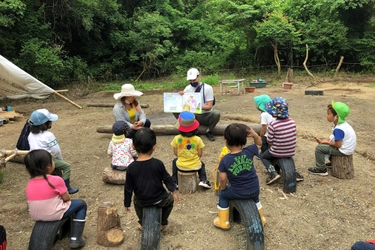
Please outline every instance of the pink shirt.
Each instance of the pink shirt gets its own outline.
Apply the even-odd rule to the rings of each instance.
[[[64,214],[70,207],[71,201],[64,202],[60,196],[67,192],[67,189],[65,185],[64,181],[61,177],[52,175],[46,175],[50,183],[56,187],[52,188],[44,178],[34,178],[30,179],[27,185],[26,190],[26,197],[28,201],[29,214],[33,220],[38,221],[48,221],[61,220]]]

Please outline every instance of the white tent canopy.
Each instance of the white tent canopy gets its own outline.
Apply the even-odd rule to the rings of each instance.
[[[12,99],[19,99],[29,97],[40,99],[43,99],[54,93],[56,91],[51,88],[35,78],[2,56],[0,54],[0,98],[6,97]]]
[[[19,99],[23,98],[30,97],[38,99],[43,99],[47,98],[50,94],[55,94],[71,103],[79,108],[83,108],[82,107],[63,96],[53,89],[46,85],[23,70],[2,56],[0,54],[0,100],[6,97],[10,99]]]

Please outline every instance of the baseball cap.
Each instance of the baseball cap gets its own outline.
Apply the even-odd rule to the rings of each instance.
[[[200,73],[199,72],[196,68],[192,68],[188,70],[187,75],[187,80],[195,80]]]
[[[55,114],[51,113],[46,109],[39,109],[37,110],[36,110],[31,114],[30,119],[29,119],[33,126],[38,126],[43,124],[49,121],[56,121],[58,120],[58,116]]]
[[[124,121],[120,121],[122,120],[118,121],[117,121],[113,124],[112,129],[113,133],[118,136],[119,135],[123,135],[127,133],[125,132],[129,130],[129,128],[128,124]]]

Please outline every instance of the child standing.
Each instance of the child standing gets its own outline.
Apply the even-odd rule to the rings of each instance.
[[[63,179],[59,176],[51,175],[55,168],[55,164],[50,153],[45,150],[40,149],[30,151],[25,157],[24,162],[31,178],[28,183],[26,189],[26,195],[28,202],[28,208],[31,219],[38,221],[53,221],[67,218],[74,214],[71,234],[70,245],[71,248],[79,248],[85,245],[85,240],[82,236],[85,224],[87,206],[84,200],[71,200],[69,193]]]
[[[178,170],[188,172],[193,171],[197,171],[200,179],[199,186],[209,189],[211,186],[208,180],[206,175],[205,164],[201,160],[203,152],[204,143],[200,137],[196,135],[200,124],[195,118],[195,116],[192,112],[184,111],[180,113],[177,124],[178,130],[180,131],[180,135],[175,136],[171,143],[174,154],[178,157],[173,160],[172,165],[172,177],[177,186],[178,184],[178,179],[177,174]]]
[[[234,199],[253,199],[257,206],[263,225],[267,222],[263,216],[262,207],[259,198],[260,189],[259,182],[253,163],[253,157],[258,154],[260,146],[262,142],[258,134],[254,130],[243,124],[238,124],[234,123],[227,126],[224,132],[224,137],[227,147],[230,151],[230,153],[224,156],[221,160],[218,167],[219,175],[220,189],[219,202],[217,207],[219,216],[214,219],[214,225],[219,228],[226,230],[230,229],[229,218],[229,200]],[[255,143],[245,147],[247,141],[247,137],[253,137]]]
[[[267,136],[268,136],[267,128],[270,123],[275,120],[266,110],[266,103],[268,103],[272,100],[268,95],[264,94],[262,95],[256,96],[254,97],[254,101],[258,110],[261,111],[260,118],[260,122],[261,126],[260,135],[262,142],[260,155],[256,156],[259,160],[262,154],[267,150],[268,150]]]
[[[277,172],[271,162],[273,160],[279,158],[287,158],[295,156],[296,146],[296,124],[294,120],[289,117],[288,108],[288,102],[284,98],[280,97],[276,97],[270,102],[266,104],[266,111],[270,114],[277,119],[270,123],[267,129],[268,134],[267,141],[269,145],[269,149],[264,152],[261,157],[262,162],[266,168],[269,173],[269,177],[266,181],[267,185],[271,184],[281,177]],[[296,181],[301,181],[305,178],[296,171]]]
[[[71,165],[63,160],[58,142],[54,134],[48,131],[52,126],[52,122],[58,120],[58,115],[50,113],[47,109],[38,109],[33,112],[30,117],[29,121],[31,122],[30,133],[28,137],[28,141],[30,146],[30,151],[37,149],[43,149],[54,155],[53,156],[53,160],[55,164],[56,169],[62,171],[62,176],[66,185],[68,189],[69,194],[77,193],[80,189],[71,187],[70,183]]]
[[[125,121],[120,120],[114,123],[112,127],[113,134],[112,139],[109,144],[107,151],[107,154],[112,157],[111,168],[117,170],[123,171],[127,169],[128,165],[134,161],[134,159],[137,155],[135,150],[133,149],[132,144],[133,144],[132,139],[126,138],[126,137],[129,132],[129,127]]]
[[[345,121],[346,117],[349,115],[350,111],[349,107],[345,104],[341,102],[336,102],[335,104],[332,100],[332,104],[327,105],[327,121],[333,123],[334,125],[333,133],[328,138],[322,139],[315,137],[313,138],[319,143],[316,147],[315,152],[315,157],[316,163],[314,168],[307,168],[310,173],[324,176],[328,175],[327,169],[325,163],[325,155],[353,155],[356,145],[356,135],[354,130],[349,123]]]
[[[170,175],[166,170],[162,161],[152,157],[152,154],[156,147],[156,135],[150,128],[142,128],[135,133],[133,140],[133,144],[138,154],[138,159],[129,165],[126,171],[126,177],[124,195],[124,204],[126,212],[130,212],[130,207],[133,191],[134,193],[134,205],[138,220],[139,225],[138,228],[142,230],[143,207],[152,206],[162,207],[162,218],[160,230],[164,230],[168,223],[168,218],[173,208],[173,204],[178,201],[178,197],[175,185]],[[167,188],[171,192],[167,192],[164,187],[163,182]]]

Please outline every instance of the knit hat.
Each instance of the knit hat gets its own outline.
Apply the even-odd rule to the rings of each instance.
[[[121,135],[125,135],[128,130],[130,129],[128,125],[125,121],[119,120],[121,121],[117,121],[113,124],[112,129],[113,133],[117,136]]]
[[[200,126],[199,122],[195,119],[195,115],[191,112],[187,111],[184,111],[180,113],[176,126],[180,132],[191,132],[195,130]]]
[[[266,112],[267,112],[266,107],[266,103],[270,102],[272,100],[267,94],[263,94],[263,95],[256,96],[254,97],[254,101],[257,107],[258,108],[263,111]]]
[[[39,109],[37,110],[36,110],[31,114],[30,119],[29,119],[33,126],[38,126],[43,124],[49,121],[56,121],[58,120],[58,116],[55,114],[50,113],[47,109]]]
[[[280,97],[275,97],[274,99],[266,104],[266,108],[267,112],[278,119],[283,119],[287,117],[289,117],[288,108],[288,103],[284,98]]]
[[[338,116],[338,124],[344,123],[345,122],[345,118],[349,115],[350,112],[350,108],[345,104],[341,102],[336,102],[332,101],[332,106],[333,108],[336,112]]]

